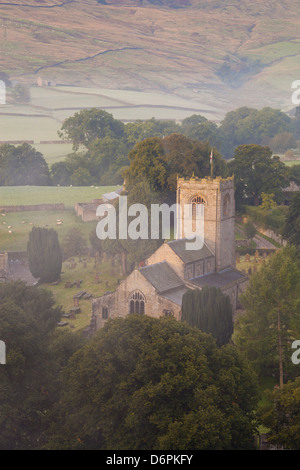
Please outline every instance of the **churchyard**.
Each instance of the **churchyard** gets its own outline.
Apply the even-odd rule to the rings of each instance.
[[[20,269],[22,273],[28,270],[28,265],[23,261],[18,265],[16,260],[19,256],[19,252],[26,252],[29,234],[33,226],[53,228],[57,231],[60,243],[62,243],[65,236],[70,229],[78,228],[85,239],[88,247],[90,246],[89,235],[96,227],[97,221],[85,222],[75,215],[74,206],[76,202],[87,202],[95,198],[101,198],[102,194],[113,191],[117,187],[0,187],[0,205],[22,205],[60,203],[65,204],[65,210],[24,211],[16,212],[0,212],[0,250],[10,252],[14,258],[14,272]],[[42,285],[51,290],[58,305],[61,305],[66,315],[70,315],[70,311],[74,306],[74,295],[80,291],[84,291],[95,296],[103,294],[106,290],[114,290],[120,277],[120,268],[111,266],[110,262],[95,263],[95,258],[86,257],[76,258],[63,263],[60,281],[55,285]],[[67,327],[77,330],[88,326],[91,313],[90,298],[80,299],[80,314],[76,314],[73,318],[63,316],[62,320],[67,322]],[[64,287],[71,284],[73,287]]]
[[[77,202],[85,202],[90,201],[94,198],[100,198],[103,193],[114,191],[116,187],[8,187],[0,187],[0,200],[2,205],[27,205],[40,203],[61,203],[65,204],[65,210],[24,211],[0,213],[0,251],[17,252],[26,252],[29,233],[33,226],[53,228],[57,231],[61,244],[68,231],[74,227],[80,230],[89,247],[89,234],[96,229],[96,221],[84,223],[75,213],[73,205]],[[64,313],[61,325],[66,328],[76,331],[84,329],[90,324],[91,314],[91,298],[103,295],[106,291],[114,291],[119,283],[123,278],[120,262],[116,259],[114,265],[108,260],[104,258],[98,260],[88,254],[78,257],[74,257],[64,262],[60,279],[57,283],[42,286],[52,291],[57,304],[62,306]],[[257,246],[252,240],[249,252],[237,256],[237,269],[250,274],[262,267],[268,252],[253,250]],[[240,230],[236,230],[236,239],[240,240],[244,237]],[[22,269],[28,269],[26,262]]]
[[[62,327],[76,331],[81,330],[89,326],[92,312],[91,305],[91,298],[102,295],[108,291],[114,291],[119,283],[123,278],[120,264],[111,265],[112,263],[104,259],[98,260],[94,257],[83,256],[82,258],[74,257],[64,262],[59,282],[54,284],[45,284],[44,287],[52,291],[57,304],[63,306],[64,314],[61,320]]]

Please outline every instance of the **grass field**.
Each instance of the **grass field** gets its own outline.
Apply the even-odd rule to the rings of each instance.
[[[114,191],[117,187],[97,187],[0,187],[0,201],[2,205],[19,205],[62,202],[67,206],[65,211],[30,211],[0,214],[0,251],[26,251],[29,234],[33,226],[53,228],[57,231],[61,244],[68,230],[75,227],[80,230],[89,247],[89,234],[96,229],[97,221],[83,223],[80,218],[75,215],[74,206],[75,202],[84,202],[96,198],[100,198],[103,193]],[[57,305],[61,305],[64,312],[68,313],[74,305],[73,295],[80,290],[86,290],[95,297],[101,295],[108,290],[114,290],[122,276],[120,266],[112,267],[107,261],[96,265],[93,258],[82,261],[78,258],[74,258],[76,266],[71,268],[69,263],[64,261],[59,285],[42,285],[52,291]],[[77,331],[88,326],[90,322],[91,312],[91,300],[80,300],[81,312],[71,319],[67,318],[61,318],[69,322],[65,328],[72,328],[72,331]],[[72,282],[82,280],[81,287],[64,288],[66,281]],[[62,225],[57,225],[58,218],[63,221]],[[96,282],[96,273],[99,277]]]
[[[41,141],[59,141],[58,132],[61,128],[64,120],[83,109],[88,109],[94,107],[104,110],[123,122],[155,118],[165,120],[175,120],[179,121],[195,113],[202,114],[214,112],[214,108],[187,99],[183,99],[170,93],[160,93],[85,87],[58,86],[54,87],[45,87],[31,86],[30,91],[30,101],[25,104],[13,104],[9,98],[7,105],[0,105],[0,141],[33,141],[35,148],[41,152],[49,165],[62,160],[72,151],[72,144],[42,144]]]
[[[23,251],[27,249],[27,244],[29,233],[32,229],[33,226],[53,228],[57,231],[60,242],[62,242],[64,237],[69,230],[74,227],[79,228],[89,244],[88,236],[90,232],[96,228],[96,222],[89,222],[83,223],[80,218],[76,216],[74,210],[70,209],[71,210],[59,211],[36,211],[26,212],[8,213],[4,216],[0,216],[0,251]],[[57,220],[62,220],[62,225],[57,225]]]
[[[35,204],[64,203],[67,208],[73,207],[76,202],[88,202],[94,199],[99,199],[103,194],[111,192],[118,188],[115,186],[102,186],[78,187],[70,186],[66,187],[48,186],[2,186],[0,189],[0,205],[28,205]]]
[[[288,161],[284,161],[284,163],[287,167],[288,166],[300,165],[300,159],[298,160]]]
[[[94,187],[0,187],[0,199],[1,205],[23,205],[47,203],[64,203],[66,208],[64,211],[31,211],[6,213],[5,215],[0,215],[0,251],[21,251],[26,250],[29,233],[33,226],[46,227],[52,227],[57,231],[60,241],[62,241],[68,230],[74,227],[80,228],[89,245],[89,233],[96,228],[96,222],[84,222],[75,214],[74,205],[77,202],[88,202],[94,199],[101,198],[102,194],[113,191],[117,187],[106,187],[102,186],[98,188]],[[62,225],[57,225],[57,219],[62,220]]]
[[[119,266],[112,267],[109,262],[102,262],[97,265],[94,259],[87,258],[83,261],[76,257],[74,259],[76,266],[71,268],[69,262],[64,261],[60,281],[58,285],[43,285],[43,287],[52,291],[57,305],[61,305],[65,313],[68,313],[74,306],[73,296],[79,291],[84,290],[96,297],[103,295],[107,291],[114,291],[118,284],[119,280],[123,279]],[[75,318],[62,318],[62,321],[67,321],[68,325],[63,328],[68,328],[72,327],[72,331],[82,329],[86,327],[90,324],[92,307],[91,306],[91,300],[87,299],[80,299],[79,304],[81,311]],[[80,288],[74,286],[70,288],[65,288],[66,282],[74,282],[79,280],[83,281]],[[96,274],[98,278],[96,280]]]
[[[72,153],[72,144],[67,143],[64,143],[60,144],[34,144],[33,146],[37,151],[41,152],[47,163],[48,163],[49,167],[54,163],[64,160],[68,154]]]
[[[0,141],[33,140],[36,144],[43,140],[59,140],[57,132],[61,127],[61,123],[57,121],[50,116],[35,116],[7,115],[3,114],[4,112],[2,107],[2,115],[0,112]]]

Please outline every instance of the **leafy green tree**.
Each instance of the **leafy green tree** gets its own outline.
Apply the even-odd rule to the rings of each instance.
[[[81,257],[85,253],[87,249],[87,244],[86,240],[83,235],[82,231],[76,227],[72,227],[74,228],[69,229],[63,239],[61,247],[62,251],[63,259],[65,260],[73,256],[77,256]]]
[[[262,209],[266,210],[270,210],[274,209],[277,205],[275,201],[274,200],[275,195],[273,193],[271,194],[267,194],[263,192],[261,194],[262,203],[261,205]]]
[[[128,144],[132,147],[137,143],[147,138],[151,138],[156,137],[162,138],[165,136],[175,133],[181,133],[182,131],[181,126],[177,124],[173,121],[162,121],[154,118],[147,120],[139,120],[125,124],[125,132],[127,139]]]
[[[165,192],[167,189],[166,179],[167,175],[167,164],[164,159],[164,152],[162,142],[160,138],[155,137],[153,138],[148,138],[136,144],[134,148],[130,152],[128,156],[130,163],[130,167],[124,171],[124,176],[126,184],[126,187],[130,189],[135,184],[140,181],[147,181],[153,191]]]
[[[191,326],[195,326],[205,333],[212,334],[216,340],[218,345],[221,346],[230,342],[233,331],[233,314],[229,297],[221,292],[221,290],[215,287],[204,286],[202,290],[195,289],[195,290],[190,289],[184,294],[182,302],[182,316],[181,320],[188,322]]]
[[[52,178],[54,184],[81,186],[91,185],[92,184],[96,185],[119,184],[123,183],[123,179],[122,174],[123,168],[129,165],[128,154],[129,148],[124,139],[107,136],[100,139],[97,138],[90,142],[88,150],[74,152],[68,155],[64,161],[53,164],[51,168]]]
[[[300,378],[298,377],[294,381],[290,381],[281,388],[277,388],[273,392],[269,392],[269,398],[265,405],[260,410],[260,418],[263,425],[268,429],[267,436],[267,441],[271,444],[281,447],[286,450],[299,450],[300,444]]]
[[[282,236],[287,239],[289,243],[296,246],[298,251],[300,246],[300,193],[298,192],[293,198],[289,207],[287,216],[286,221],[282,230]]]
[[[111,320],[80,350],[75,353],[65,369],[64,392],[49,436],[48,449],[119,449],[127,450],[235,449],[252,448],[256,426],[254,412],[257,400],[257,381],[252,369],[231,344],[218,349],[213,338],[188,325],[171,318],[158,319],[137,315],[130,315],[123,319]]]
[[[123,274],[130,272],[133,268],[137,266],[153,253],[163,241],[162,233],[159,233],[159,239],[151,239],[151,204],[159,204],[159,195],[151,191],[150,186],[147,182],[140,182],[131,188],[128,194],[127,201],[128,207],[132,207],[135,204],[142,204],[147,208],[148,214],[148,220],[147,237],[143,238],[142,234],[139,239],[132,239],[129,237],[126,239],[119,239],[119,202],[115,204],[117,223],[116,231],[117,235],[116,239],[105,239],[101,244],[102,250],[108,254],[112,258],[117,257],[121,257]],[[137,214],[132,216],[128,216],[128,230],[131,223],[141,215],[137,212]],[[141,227],[139,223],[135,230],[138,232],[144,231],[145,227]]]
[[[247,239],[247,240],[251,241],[254,237],[256,233],[256,229],[252,222],[248,221],[243,227],[245,235]]]
[[[85,168],[79,167],[73,172],[70,178],[70,180],[73,186],[87,186],[91,185],[92,182],[90,172]]]
[[[108,136],[118,138],[123,136],[124,132],[124,125],[121,121],[114,119],[112,115],[105,111],[93,108],[91,109],[81,110],[65,120],[59,132],[58,133],[61,138],[73,141],[73,150],[78,150],[81,145],[82,145],[89,149],[90,144],[97,139],[101,139]]]
[[[296,164],[289,167],[289,175],[288,175],[290,180],[294,181],[296,184],[300,185],[300,164]]]
[[[210,145],[218,148],[221,148],[222,139],[217,125],[203,116],[199,115],[193,115],[182,120],[182,133],[186,136],[194,140],[204,141],[202,142],[209,141]]]
[[[221,149],[227,159],[232,157],[235,147],[249,144],[263,145],[277,134],[285,132],[290,132],[292,127],[292,122],[291,118],[281,111],[267,107],[258,110],[244,106],[227,113],[224,119],[221,123],[219,130],[223,135],[225,146]]]
[[[107,136],[101,139],[95,139],[91,144],[88,151],[84,156],[85,161],[93,181],[93,184],[98,184],[107,185],[108,180],[112,184],[123,184],[122,169],[129,166],[128,154],[130,147],[127,143],[125,138],[114,138],[110,136]]]
[[[65,160],[64,161],[56,162],[51,166],[51,176],[52,184],[62,186],[69,186],[71,183],[72,170],[69,166]]]
[[[0,145],[0,185],[5,186],[31,185],[42,186],[51,185],[51,180],[49,168],[44,158],[41,153],[36,151],[31,145],[25,143],[18,146],[7,144]]]
[[[50,229],[37,227],[33,227],[29,234],[29,238],[27,246],[27,252],[30,270],[33,276],[43,282],[49,283],[52,282],[57,281],[60,275],[62,266],[62,253],[57,233],[54,229]]]
[[[282,198],[282,189],[285,185],[287,180],[288,172],[285,165],[280,161],[279,157],[273,156],[269,147],[263,147],[259,145],[240,145],[235,150],[234,159],[228,164],[229,170],[235,175],[236,195],[237,204],[244,203],[258,205],[260,201],[262,193],[273,193],[277,202],[281,202]]]
[[[201,142],[197,140],[193,140],[185,136],[178,134],[173,134],[163,139],[163,144],[166,162],[167,162],[169,170],[168,180],[168,188],[175,193],[177,186],[177,175],[181,177],[191,177],[194,172],[194,176],[203,177],[211,175],[210,155],[212,148],[208,142]],[[226,163],[222,158],[217,149],[213,149],[213,160],[214,176],[225,176],[227,170]]]
[[[291,342],[293,338],[298,338],[300,333],[299,327],[300,323],[300,270],[295,247],[286,247],[276,252],[261,269],[251,276],[248,287],[240,299],[245,310],[244,314],[238,317],[235,323],[234,342],[246,355],[256,368],[260,376],[273,373],[277,371],[280,387],[282,387],[287,378],[292,378],[296,372],[294,367],[292,367],[290,358],[291,354]]]
[[[61,309],[55,306],[55,302],[51,293],[39,288],[26,286],[22,281],[0,283],[0,324],[1,338],[6,344],[6,365],[0,367],[0,400],[1,404],[0,423],[0,450],[36,450],[44,443],[47,414],[59,397],[58,364],[49,349],[52,335],[62,314]]]
[[[210,158],[211,148],[208,142],[195,141],[181,134],[172,134],[164,138],[152,138],[146,139],[136,144],[129,154],[130,165],[128,169],[124,171],[124,176],[126,183],[126,188],[130,190],[137,182],[145,181],[149,184],[152,191],[161,195],[162,200],[170,199],[174,199],[177,182],[177,176],[184,177],[191,177],[193,173],[197,176],[204,177],[210,175]],[[226,163],[216,149],[214,152],[214,176],[218,175],[225,176],[227,171]]]
[[[271,149],[275,152],[279,152],[281,153],[286,151],[290,149],[293,149],[297,147],[297,143],[295,138],[293,134],[290,132],[281,132],[283,133],[276,134],[271,140],[268,145],[269,145]]]

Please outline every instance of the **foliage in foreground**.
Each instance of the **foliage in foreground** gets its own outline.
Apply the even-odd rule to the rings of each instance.
[[[259,271],[251,276],[248,288],[240,298],[246,312],[238,318],[235,324],[235,335],[234,340],[241,351],[243,351],[256,369],[260,376],[275,374],[281,387],[284,381],[294,378],[297,373],[297,368],[291,363],[291,344],[293,340],[298,338],[300,333],[300,269],[295,247],[291,246],[278,250]]]
[[[61,315],[61,310],[54,306],[54,300],[49,292],[28,286],[18,280],[18,282],[0,283],[0,325],[1,339],[6,343],[6,365],[0,366],[0,401],[1,405],[0,422],[0,449],[29,449],[36,448],[42,440],[42,423],[45,415],[57,398],[57,369],[55,363],[49,353],[49,340]]]
[[[260,413],[260,417],[263,424],[268,427],[267,439],[269,443],[290,450],[299,450],[300,446],[300,376],[293,381],[290,381],[284,385],[282,389],[278,388],[269,393],[269,400]]]
[[[52,449],[100,449],[104,450],[119,449],[137,450],[144,449],[244,449],[252,447],[255,430],[254,412],[257,398],[256,376],[249,365],[232,345],[218,348],[212,337],[172,318],[157,319],[135,315],[131,315],[123,319],[111,320],[80,350],[73,355],[65,371],[63,396],[53,424],[48,447]]]

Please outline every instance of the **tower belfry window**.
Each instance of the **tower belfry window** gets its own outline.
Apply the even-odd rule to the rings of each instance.
[[[201,210],[205,204],[205,201],[202,196],[196,196],[191,199],[192,208],[192,227],[193,233],[196,229],[196,222],[197,216],[200,216],[201,212]]]

